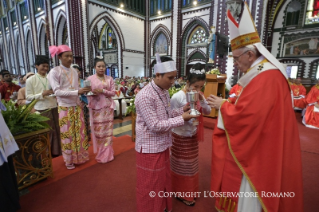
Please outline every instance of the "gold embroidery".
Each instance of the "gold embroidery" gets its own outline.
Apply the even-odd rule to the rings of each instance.
[[[254,192],[257,193],[258,197],[258,199],[262,207],[264,212],[268,212],[268,211],[266,207],[258,193],[254,185],[251,181],[249,177],[245,171],[242,166],[239,162],[232,149],[230,142],[230,140],[227,129],[226,128],[223,119],[222,112],[219,114],[221,115],[221,119],[225,129],[226,139],[227,137],[228,147],[230,152],[234,160],[239,168],[246,178]],[[222,106],[225,101],[220,105]]]
[[[236,202],[233,202],[233,205],[230,211],[231,212],[233,212],[235,210]]]

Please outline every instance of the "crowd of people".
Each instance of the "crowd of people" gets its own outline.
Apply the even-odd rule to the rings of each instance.
[[[58,57],[60,64],[49,71],[49,57],[41,55],[36,56],[36,74],[28,73],[20,82],[21,86],[25,80],[25,90],[12,82],[11,74],[7,70],[2,70],[3,82],[0,88],[1,96],[7,101],[14,99],[17,92],[21,93],[18,104],[27,104],[36,99],[35,110],[50,118],[51,134],[50,141],[53,156],[62,154],[67,169],[74,169],[76,165],[84,163],[89,160],[88,146],[90,134],[97,163],[106,163],[114,160],[114,152],[112,147],[114,110],[119,113],[120,102],[116,99],[135,95],[136,118],[136,189],[137,211],[172,211],[172,195],[161,197],[160,192],[173,193],[176,198],[188,206],[195,206],[199,186],[199,142],[204,141],[203,115],[210,114],[212,108],[218,109],[218,118],[213,133],[211,167],[211,192],[218,193],[215,197],[215,206],[218,211],[232,212],[237,211],[247,212],[278,211],[282,212],[303,211],[303,201],[300,140],[294,109],[305,109],[303,121],[306,126],[319,128],[318,108],[319,94],[319,80],[307,95],[299,80],[288,83],[285,67],[262,45],[246,3],[241,22],[237,23],[228,10],[227,14],[234,64],[244,75],[233,88],[228,99],[210,95],[206,99],[201,91],[206,83],[205,65],[195,63],[186,79],[176,79],[177,71],[175,62],[171,57],[157,55],[154,64],[155,76],[151,78],[129,77],[118,79],[105,75],[106,65],[102,57],[96,57],[94,61],[95,74],[85,79],[91,82],[91,86],[86,86],[87,81],[80,78],[81,70],[79,66],[72,65],[73,57],[72,50],[66,45],[50,46],[51,57]],[[1,140],[0,144],[5,147],[5,156],[0,158],[0,173],[1,195],[5,195],[6,191],[15,184],[12,180],[4,186],[5,181],[14,177],[12,155],[18,148],[0,116],[1,136],[6,135],[7,142]],[[200,114],[192,114],[187,99],[188,92],[197,93],[199,98],[195,106]],[[19,207],[14,192],[6,197],[15,201],[0,202],[11,212]],[[264,196],[262,192],[275,194],[294,193],[292,198],[283,198],[276,196]],[[168,90],[173,86],[181,89],[170,98]],[[6,109],[0,104],[0,110]]]

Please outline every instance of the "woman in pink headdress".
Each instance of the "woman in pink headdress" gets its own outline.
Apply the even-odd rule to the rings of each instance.
[[[73,61],[73,54],[71,49],[65,45],[61,45],[59,46],[50,46],[49,50],[52,57],[57,56],[61,63],[61,65],[54,68],[50,71],[47,77],[54,93],[56,95],[58,104],[59,119],[61,138],[62,153],[67,169],[74,169],[76,164],[82,164],[89,160],[88,145],[88,139],[85,126],[83,110],[81,108],[78,103],[79,99],[79,95],[89,92],[90,88],[79,88],[78,81],[78,73],[71,65]]]
[[[90,121],[94,151],[97,154],[95,159],[100,163],[106,163],[112,161],[114,158],[114,152],[112,147],[113,137],[113,124],[114,112],[115,104],[112,98],[115,94],[115,87],[114,83],[113,78],[104,74],[106,67],[105,63],[102,57],[96,57],[94,63],[94,67],[96,71],[96,74],[91,76],[87,79],[91,81],[91,86],[94,96],[89,96],[89,103],[88,105],[90,113]]]

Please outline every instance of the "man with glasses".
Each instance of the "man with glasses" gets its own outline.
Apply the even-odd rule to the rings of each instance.
[[[212,95],[207,99],[211,107],[219,109],[218,121],[214,128],[212,150],[212,166],[211,191],[218,192],[225,195],[216,198],[215,206],[220,211],[241,211],[250,212],[273,211],[287,212],[294,211],[303,211],[303,197],[300,142],[293,106],[290,87],[287,80],[286,69],[262,44],[251,17],[247,3],[246,4],[241,18],[241,22],[237,23],[228,10],[228,21],[234,60],[234,64],[244,75],[238,82],[243,88],[235,104],[229,102]],[[286,192],[293,192],[294,196],[289,198],[276,197],[275,194],[282,195]]]

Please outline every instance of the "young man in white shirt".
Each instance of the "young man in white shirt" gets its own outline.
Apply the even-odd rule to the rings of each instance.
[[[35,110],[41,112],[43,116],[50,118],[48,122],[51,128],[50,138],[51,150],[52,157],[62,155],[61,148],[61,143],[59,121],[57,105],[57,101],[55,96],[50,96],[53,92],[47,78],[47,73],[49,69],[49,57],[44,55],[37,55],[35,61],[35,65],[37,70],[36,74],[26,80],[26,99],[29,101],[36,99],[38,100],[34,107]]]

